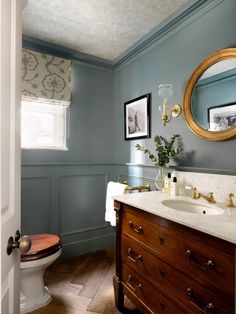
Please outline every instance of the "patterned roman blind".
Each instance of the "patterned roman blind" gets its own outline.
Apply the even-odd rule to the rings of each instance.
[[[38,52],[33,51],[28,49],[22,49],[22,100],[37,100],[42,102],[47,100],[47,102],[61,104],[67,106],[71,103],[71,61],[69,60]]]

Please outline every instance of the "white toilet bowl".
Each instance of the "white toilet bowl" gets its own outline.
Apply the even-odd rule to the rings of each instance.
[[[43,275],[48,266],[52,264],[61,254],[62,251],[59,237],[55,235],[43,234],[30,236],[32,241],[32,245],[31,250],[27,253],[21,256],[21,261],[20,296],[20,313],[24,314],[39,308],[46,305],[52,300],[47,288],[44,285]]]

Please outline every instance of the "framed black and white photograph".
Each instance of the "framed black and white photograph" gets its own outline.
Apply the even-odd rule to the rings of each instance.
[[[148,138],[151,136],[150,131],[150,112],[151,98],[151,94],[149,93],[136,98],[131,100],[124,103],[124,122],[125,136],[125,140],[129,140],[138,139]]]
[[[208,115],[209,131],[220,131],[225,130],[231,127],[236,125],[236,103],[228,103],[230,104],[225,104],[208,108]]]

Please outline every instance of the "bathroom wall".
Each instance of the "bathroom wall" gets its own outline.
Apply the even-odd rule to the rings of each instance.
[[[236,139],[224,142],[210,142],[202,139],[193,134],[188,128],[182,115],[164,127],[161,122],[157,104],[157,86],[162,83],[173,83],[175,90],[175,97],[176,103],[182,104],[184,90],[188,79],[193,71],[200,63],[205,58],[211,54],[221,49],[228,47],[235,47],[236,42],[235,35],[236,21],[235,17],[236,7],[236,2],[232,0],[223,1],[204,14],[196,18],[192,18],[190,23],[186,22],[184,27],[172,34],[167,38],[163,38],[155,45],[128,62],[118,67],[115,73],[115,162],[120,164],[129,163],[143,163],[150,164],[149,161],[144,159],[142,152],[137,152],[134,147],[137,142],[154,151],[153,138],[157,133],[167,138],[176,133],[181,135],[183,143],[184,152],[179,160],[179,164],[182,170],[221,172],[231,174],[236,173]],[[123,103],[148,92],[152,92],[152,138],[140,141],[124,141],[123,128]],[[140,172],[145,172],[146,168],[141,168]],[[131,166],[125,171],[129,173]]]
[[[41,233],[59,233],[63,242],[63,249],[64,255],[77,255],[91,250],[112,245],[114,238],[112,228],[104,221],[106,184],[113,176],[113,163],[114,146],[113,142],[114,134],[114,107],[113,103],[114,87],[114,74],[111,70],[73,60],[72,61],[72,81],[73,85],[72,96],[72,103],[70,109],[70,119],[68,145],[68,152],[37,150],[22,150],[22,234]]]
[[[90,162],[94,163],[107,162],[113,162],[114,147],[112,138],[114,133],[114,107],[113,103],[114,87],[114,72],[108,69],[103,68],[72,60],[72,103],[70,107],[70,114],[69,137],[67,140],[68,147],[68,151],[62,152],[31,150],[22,150],[22,163],[41,163],[76,162]]]
[[[132,59],[115,65],[114,70],[76,61],[72,62],[72,69],[74,81],[71,110],[70,137],[68,141],[69,152],[31,151],[22,151],[22,233],[55,232],[62,236],[65,255],[77,255],[83,252],[110,245],[113,240],[113,230],[104,221],[106,183],[110,180],[119,180],[128,179],[130,185],[150,183],[154,189],[154,179],[156,170],[141,152],[137,152],[134,147],[137,142],[154,151],[153,137],[158,134],[168,138],[174,133],[181,134],[184,151],[178,162],[177,170],[184,171],[236,174],[236,139],[225,142],[208,142],[197,137],[189,130],[182,115],[163,128],[157,104],[157,86],[165,82],[174,84],[176,102],[181,104],[186,83],[193,70],[202,60],[215,51],[228,47],[234,47],[236,43],[235,35],[236,21],[235,17],[236,7],[235,0],[216,1],[217,6],[191,17],[181,25]],[[151,128],[152,138],[140,141],[124,141],[124,102],[148,92],[152,93]]]

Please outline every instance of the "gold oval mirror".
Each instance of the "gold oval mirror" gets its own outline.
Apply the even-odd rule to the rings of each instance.
[[[210,56],[199,65],[190,77],[185,90],[183,104],[183,109],[186,122],[191,131],[198,136],[210,141],[222,141],[227,140],[236,136],[236,48],[228,48],[215,53]]]

